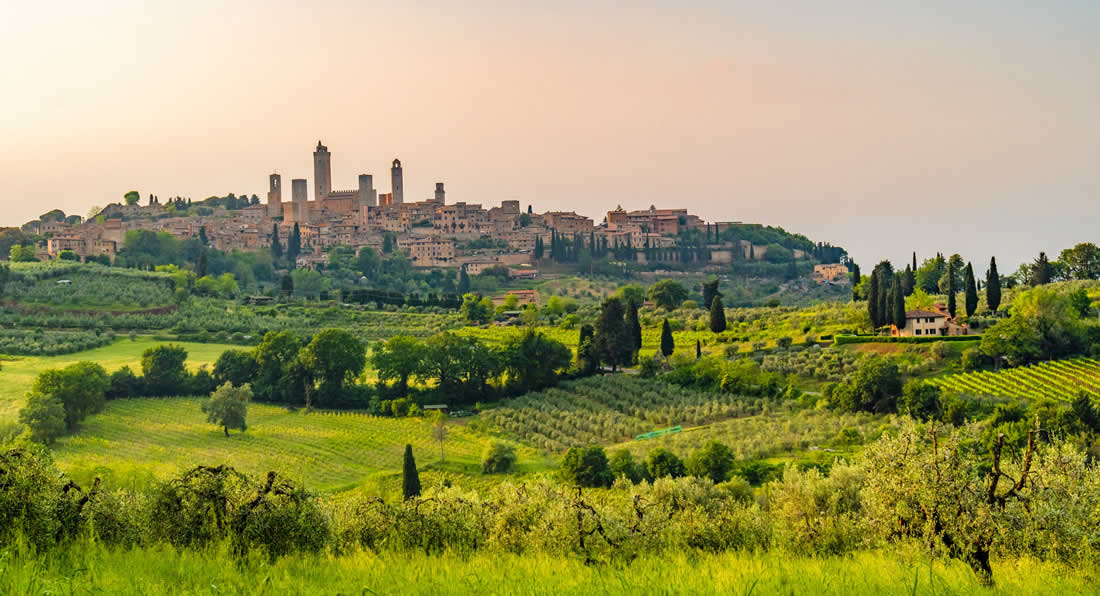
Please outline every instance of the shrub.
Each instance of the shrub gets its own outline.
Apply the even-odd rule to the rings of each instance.
[[[682,461],[679,457],[669,450],[664,448],[657,448],[648,455],[646,462],[647,470],[651,478],[656,479],[668,476],[674,478],[684,476],[686,472],[685,467]]]
[[[572,447],[564,455],[561,466],[561,471],[565,480],[578,486],[587,487],[606,487],[612,484],[614,477],[609,467],[606,455],[602,447],[596,446],[591,446],[586,448]]]
[[[517,458],[515,448],[508,444],[498,441],[493,441],[486,449],[482,459],[482,474],[501,474],[508,473],[512,468]]]

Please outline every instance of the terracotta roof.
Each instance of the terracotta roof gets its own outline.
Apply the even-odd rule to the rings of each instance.
[[[946,315],[942,313],[934,312],[923,310],[912,310],[906,312],[906,318],[927,318],[929,317],[946,318]]]

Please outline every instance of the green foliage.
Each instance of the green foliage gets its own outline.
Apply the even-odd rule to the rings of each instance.
[[[688,291],[680,282],[670,279],[664,279],[657,282],[650,287],[647,293],[649,299],[660,307],[670,310],[677,308],[688,297]]]
[[[538,331],[529,329],[521,336],[510,339],[503,345],[502,350],[504,368],[518,391],[522,393],[544,389],[556,383],[559,375],[571,365],[572,353],[565,345],[550,339]]]
[[[847,381],[838,385],[833,391],[832,400],[837,407],[846,411],[892,412],[896,410],[896,400],[902,390],[900,373],[896,364],[886,358],[878,357],[871,357],[861,360],[856,370]]]
[[[463,295],[463,299],[460,311],[463,317],[470,322],[478,324],[483,324],[487,323],[491,320],[494,310],[493,304],[490,298],[468,293]]]
[[[677,478],[686,475],[686,469],[682,460],[669,450],[664,448],[657,448],[650,453],[646,460],[646,467],[649,477],[656,479],[666,477]]]
[[[56,398],[63,405],[65,413],[65,424],[68,431],[73,431],[86,416],[99,411],[103,408],[109,380],[105,371],[99,364],[83,361],[62,368],[44,371],[38,375],[31,389],[31,395],[38,395]]]
[[[599,362],[609,365],[614,370],[621,366],[627,365],[633,360],[634,348],[634,342],[625,321],[625,306],[619,298],[608,298],[601,304],[600,311],[595,326],[592,342],[593,353]]]
[[[253,352],[241,350],[225,350],[216,362],[213,371],[213,379],[219,385],[227,383],[237,387],[253,382],[259,371],[259,365]]]
[[[727,446],[716,441],[711,441],[703,447],[693,451],[687,463],[686,470],[688,474],[702,478],[708,478],[716,484],[727,481],[734,464],[734,456]]]
[[[59,398],[52,395],[33,393],[27,399],[26,405],[19,413],[18,421],[29,429],[31,441],[49,445],[65,433],[67,429],[64,405]]]
[[[938,385],[915,379],[907,382],[903,388],[902,395],[898,404],[898,411],[907,413],[914,418],[922,421],[939,418],[942,413],[942,409],[940,397],[941,392]]]
[[[582,487],[599,487],[610,486],[615,480],[602,446],[591,446],[586,448],[578,447],[571,447],[564,455],[561,464],[561,472],[564,479],[571,484]]]
[[[710,306],[708,326],[711,331],[715,333],[721,333],[727,329],[727,323],[724,304],[720,295],[716,294],[711,301]]]
[[[178,394],[186,384],[188,374],[185,365],[187,354],[186,349],[177,345],[169,344],[154,347],[147,350],[142,355],[141,365],[146,391],[152,396],[160,396]]]
[[[1077,311],[1067,296],[1053,289],[1037,287],[1018,295],[1013,302],[1011,318],[1000,321],[987,329],[982,337],[981,346],[982,352],[991,358],[1003,359],[1013,366],[1054,358],[1069,356],[1079,353],[1083,345],[1084,331]]]
[[[218,387],[202,405],[202,410],[207,416],[207,421],[217,426],[221,426],[226,436],[229,436],[229,429],[236,429],[243,432],[247,429],[246,420],[248,403],[252,398],[251,387],[247,383],[238,387],[226,382]]]
[[[493,441],[486,449],[482,459],[482,474],[505,474],[510,472],[517,458],[515,449],[512,445],[499,441]]]
[[[330,406],[339,401],[347,385],[353,382],[362,372],[366,364],[366,347],[348,331],[336,328],[321,330],[301,351],[298,357],[303,365],[309,369],[312,378],[319,382],[317,393],[319,405]]]
[[[610,469],[615,478],[624,478],[633,483],[641,482],[648,474],[644,462],[635,462],[630,451],[626,449],[618,449],[610,456],[608,464]]]
[[[660,351],[666,358],[671,356],[675,349],[675,345],[668,319],[666,317],[662,324],[660,347]]]
[[[423,344],[412,337],[399,335],[377,345],[372,351],[371,362],[377,373],[379,380],[384,383],[396,380],[397,395],[406,395],[408,391],[409,381],[412,377],[421,371],[425,354]]]
[[[1000,276],[997,270],[995,256],[990,260],[990,266],[988,270],[985,284],[986,294],[986,302],[989,310],[995,312],[999,307],[1002,297]]]

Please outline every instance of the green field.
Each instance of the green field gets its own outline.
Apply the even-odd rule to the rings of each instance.
[[[765,595],[812,594],[1030,594],[1094,594],[1097,578],[1096,569],[1078,569],[1026,559],[1012,559],[994,562],[996,587],[980,586],[969,567],[958,561],[932,560],[914,549],[858,552],[846,557],[803,557],[780,552],[762,553],[729,552],[717,554],[689,552],[667,556],[644,556],[627,565],[588,565],[580,558],[539,554],[528,555],[387,553],[358,552],[344,557],[297,555],[271,563],[261,560],[238,561],[219,551],[178,551],[167,546],[113,551],[97,545],[83,545],[41,557],[15,548],[0,551],[0,594],[433,594],[620,594],[663,593]]]
[[[188,352],[188,366],[193,370],[204,364],[213,364],[226,349],[239,349],[239,346],[208,343],[164,342],[145,336],[138,336],[136,340],[120,339],[107,346],[67,355],[42,357],[25,357],[7,356],[0,360],[0,423],[15,421],[26,394],[38,373],[46,369],[62,367],[80,361],[90,361],[98,363],[110,373],[126,364],[139,373],[141,356],[145,350],[160,344],[173,343],[184,346]]]
[[[1100,362],[1090,357],[1066,360],[1057,360],[994,372],[982,371],[949,375],[931,380],[946,393],[982,397],[1007,397],[1031,399],[1044,397],[1056,400],[1073,400],[1082,391],[1094,397],[1100,397]]]
[[[391,487],[400,473],[404,444],[412,444],[420,468],[432,471],[426,480],[444,473],[451,475],[458,485],[481,485],[496,479],[480,476],[480,461],[489,438],[455,422],[448,424],[449,435],[444,443],[445,463],[441,464],[439,444],[431,438],[430,423],[424,418],[381,418],[353,412],[291,412],[282,407],[255,403],[248,407],[248,431],[224,436],[222,430],[208,423],[200,409],[201,398],[143,398],[109,402],[104,412],[85,419],[77,434],[60,439],[53,449],[60,468],[84,483],[98,475],[116,485],[141,487],[153,478],[166,478],[197,465],[229,464],[242,471],[259,476],[273,469],[303,482],[311,489],[325,491],[356,489],[383,493]],[[547,467],[531,449],[520,449],[516,472],[527,473]]]

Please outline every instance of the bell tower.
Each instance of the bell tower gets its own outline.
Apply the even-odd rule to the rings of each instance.
[[[403,177],[402,166],[400,160],[395,158],[392,163],[391,172],[391,178],[392,204],[403,204]]]
[[[319,140],[314,154],[314,165],[315,193],[314,198],[317,201],[322,201],[328,196],[332,189],[331,168],[331,155],[326,147]]]

